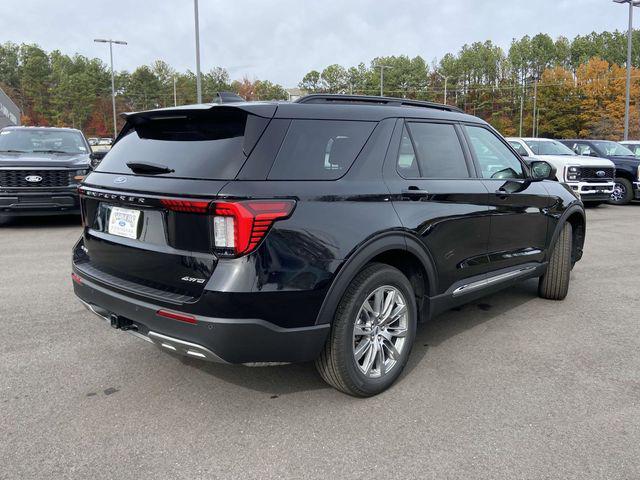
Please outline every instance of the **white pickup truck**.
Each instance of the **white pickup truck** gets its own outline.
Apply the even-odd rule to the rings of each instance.
[[[553,165],[557,171],[556,177],[558,181],[565,183],[571,187],[573,191],[579,194],[583,202],[595,204],[603,203],[609,200],[614,189],[615,167],[612,161],[602,158],[597,158],[577,155],[569,148],[556,140],[541,138],[529,138],[509,137],[507,139],[511,146],[527,161],[537,159],[546,161]]]

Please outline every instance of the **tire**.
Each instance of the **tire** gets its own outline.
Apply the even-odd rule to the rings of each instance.
[[[540,297],[553,300],[562,300],[566,297],[569,288],[570,274],[572,267],[571,261],[572,253],[572,225],[567,222],[564,225],[555,243],[547,269],[545,273],[539,280],[538,292]]]
[[[391,386],[400,375],[407,361],[414,342],[417,320],[417,309],[414,291],[409,281],[398,269],[384,264],[372,263],[366,267],[354,278],[345,291],[336,311],[329,337],[320,356],[316,361],[316,367],[322,378],[329,384],[338,390],[355,397],[369,397],[382,392]],[[377,297],[382,299],[377,305],[384,304],[391,294],[388,323],[375,314]],[[393,346],[397,355],[393,354],[389,345]]]
[[[0,215],[0,227],[9,225],[11,222],[13,217],[9,216],[2,215],[1,217]]]
[[[625,205],[630,203],[633,199],[634,194],[633,189],[632,183],[628,179],[624,178],[615,178],[614,191],[611,196],[609,203],[616,205]]]

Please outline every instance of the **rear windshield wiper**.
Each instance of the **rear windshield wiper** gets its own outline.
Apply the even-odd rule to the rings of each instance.
[[[27,151],[21,150],[12,149],[8,149],[6,150],[0,150],[1,153],[28,153]]]
[[[135,173],[148,174],[152,174],[173,173],[175,170],[163,165],[161,165],[150,163],[133,162],[129,162],[125,164]]]

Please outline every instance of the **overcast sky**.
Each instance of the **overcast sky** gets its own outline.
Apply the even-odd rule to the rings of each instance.
[[[562,35],[569,37],[594,31],[627,29],[627,8],[607,0],[283,0],[200,0],[201,65],[203,72],[217,65],[226,68],[233,78],[268,79],[290,87],[296,86],[306,72],[334,63],[348,67],[381,55],[420,55],[429,62],[449,52],[456,52],[464,44],[489,39],[506,49],[512,38],[544,32],[556,37]],[[195,69],[193,0],[1,0],[0,41],[36,43],[46,50],[58,49],[67,54],[78,53],[108,61],[108,46],[91,41],[97,37],[123,39],[130,45],[115,48],[115,69],[131,69],[161,58],[179,70]]]

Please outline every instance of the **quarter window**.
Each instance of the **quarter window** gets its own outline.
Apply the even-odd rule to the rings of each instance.
[[[366,142],[375,127],[376,122],[314,120],[293,120],[288,131],[268,177],[272,180],[332,180],[342,177],[351,166]]]
[[[403,131],[397,165],[398,171],[404,178],[469,178],[469,172],[461,145],[453,124],[426,123],[407,123]]]
[[[481,169],[483,178],[499,179],[518,178],[524,178],[524,172],[522,164],[515,154],[492,132],[486,128],[473,126],[466,126],[466,130],[470,140],[471,145]]]

